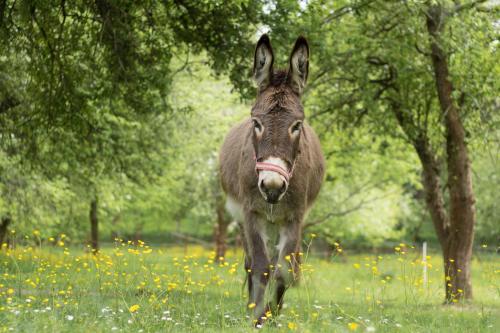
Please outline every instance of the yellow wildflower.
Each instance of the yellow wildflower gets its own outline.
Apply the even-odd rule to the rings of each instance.
[[[353,322],[349,323],[348,322],[348,326],[349,330],[353,331],[357,329],[359,325],[357,323]]]
[[[136,304],[134,305],[132,305],[129,309],[130,312],[133,313],[139,310],[140,306]]]

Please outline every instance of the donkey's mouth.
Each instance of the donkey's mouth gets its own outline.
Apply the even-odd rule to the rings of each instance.
[[[279,201],[279,199],[273,199],[265,198],[265,201],[270,204],[277,204]]]

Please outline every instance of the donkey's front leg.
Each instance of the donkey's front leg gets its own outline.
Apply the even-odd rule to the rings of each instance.
[[[301,220],[294,220],[281,227],[280,232],[280,237],[278,245],[278,255],[277,266],[274,273],[274,277],[276,281],[276,288],[274,292],[273,303],[273,310],[277,313],[281,309],[285,292],[288,287],[298,280],[299,276],[300,257],[301,225]]]
[[[246,254],[250,270],[249,275],[249,283],[251,287],[249,290],[249,308],[253,308],[253,317],[256,321],[255,324],[261,324],[262,318],[266,311],[265,293],[269,278],[269,260],[265,237],[265,228],[262,221],[259,219],[258,215],[249,211],[246,215],[246,220],[244,224],[244,232],[246,240]]]

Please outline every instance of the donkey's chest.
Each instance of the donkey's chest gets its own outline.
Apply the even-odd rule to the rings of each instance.
[[[263,200],[257,204],[256,203],[255,209],[259,214],[260,219],[267,225],[271,226],[279,226],[285,224],[289,217],[290,211],[285,203],[281,203],[273,205],[266,203]]]
[[[288,215],[286,209],[281,205],[267,205],[267,204],[259,209],[259,216],[257,229],[261,238],[265,245],[267,253],[272,258],[279,253],[283,239],[282,231],[284,226],[288,220]]]

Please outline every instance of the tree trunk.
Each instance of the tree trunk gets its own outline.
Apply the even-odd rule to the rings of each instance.
[[[441,243],[443,250],[445,274],[446,302],[451,303],[463,298],[468,299],[472,298],[471,274],[470,270],[475,220],[475,199],[472,186],[471,168],[465,138],[465,133],[457,104],[453,97],[453,87],[449,77],[449,68],[446,54],[440,45],[441,33],[445,25],[446,13],[440,5],[431,5],[427,13],[427,28],[430,38],[431,56],[440,108],[444,118],[444,123],[446,130],[446,141],[448,182],[450,198],[449,217],[449,230],[445,241]]]
[[[139,240],[141,240],[142,236],[143,226],[145,226],[141,223],[137,223],[134,229],[133,240],[135,244],[138,244]]]
[[[226,217],[224,203],[222,195],[217,198],[216,206],[217,222],[214,229],[214,237],[215,245],[216,261],[218,262],[223,261],[219,258],[224,258],[227,248],[227,230],[229,223],[228,219]]]
[[[422,165],[422,183],[424,188],[426,205],[428,209],[439,241],[441,245],[445,244],[447,240],[447,235],[449,226],[449,222],[443,196],[440,177],[440,166],[437,160],[434,152],[430,145],[428,137],[420,136],[414,140],[414,146]]]
[[[91,237],[90,243],[91,247],[93,253],[97,253],[99,249],[98,232],[98,200],[96,195],[93,200],[92,200],[90,204],[90,208],[89,217],[90,217]]]
[[[111,233],[111,241],[114,242],[115,242],[118,237],[119,239],[119,235],[117,231],[116,232],[117,224],[120,222],[121,218],[121,213],[117,213],[113,218],[111,224],[112,228]]]
[[[11,217],[8,215],[6,215],[1,218],[0,231],[0,249],[6,240],[7,240],[6,237],[8,233],[8,227],[12,221]]]

